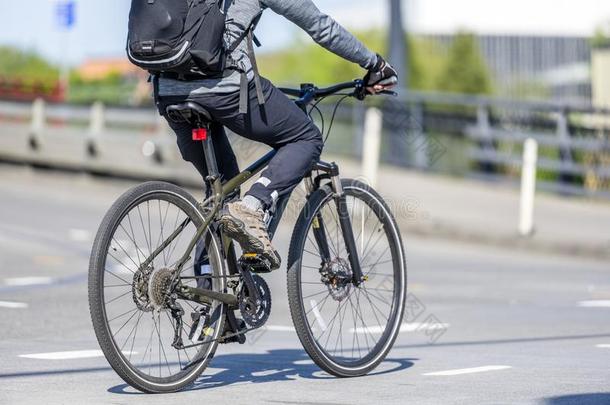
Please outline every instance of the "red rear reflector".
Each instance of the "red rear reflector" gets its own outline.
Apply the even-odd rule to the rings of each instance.
[[[202,141],[207,139],[207,129],[203,128],[196,128],[198,129],[193,129],[192,134],[192,139],[195,141]]]

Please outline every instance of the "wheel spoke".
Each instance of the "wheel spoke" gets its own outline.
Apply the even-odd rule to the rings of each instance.
[[[123,353],[127,367],[126,372],[137,372],[145,379],[169,379],[177,381],[190,373],[197,372],[200,367],[190,367],[203,361],[214,343],[182,349],[178,349],[171,346],[177,326],[182,338],[187,338],[192,326],[189,313],[197,311],[196,305],[186,300],[175,300],[185,311],[179,326],[165,305],[149,313],[140,309],[137,305],[152,305],[146,302],[151,280],[156,280],[153,276],[163,268],[174,269],[184,253],[193,254],[185,251],[187,245],[184,241],[193,237],[200,219],[191,214],[192,206],[183,206],[174,195],[170,196],[163,195],[157,198],[153,193],[133,203],[125,212],[116,212],[120,217],[114,223],[113,233],[106,237],[103,247],[107,266],[99,271],[109,275],[101,278],[101,299],[98,304],[106,309],[103,313],[108,337],[114,341],[113,350]],[[219,260],[217,250],[209,251],[207,245],[205,256],[201,258],[214,264]],[[160,252],[147,269],[141,269],[141,265],[157,248]],[[209,326],[218,333],[223,319],[219,316],[209,321]],[[144,288],[132,299],[136,273]],[[179,228],[179,234],[162,249],[158,248]],[[181,269],[193,271],[193,260],[189,259]],[[223,314],[224,305],[216,301],[214,307]],[[218,289],[220,284],[214,283],[214,288]],[[189,279],[182,283],[195,282]],[[156,267],[161,264],[166,267]]]
[[[316,344],[315,350],[322,350],[330,361],[346,366],[362,364],[372,358],[371,354],[383,347],[382,342],[390,338],[388,324],[400,321],[393,303],[397,296],[406,292],[397,288],[397,272],[402,271],[396,254],[402,247],[396,245],[397,240],[390,234],[388,224],[393,219],[385,215],[374,199],[367,199],[369,194],[362,192],[363,197],[351,195],[355,191],[346,191],[346,201],[363,274],[369,277],[365,283],[357,287],[350,283],[344,284],[351,276],[346,246],[341,229],[337,204],[330,196],[312,216],[319,215],[324,222],[324,235],[327,239],[330,252],[333,256],[330,262],[321,267],[321,253],[317,245],[311,224],[302,240],[300,267],[301,277],[299,281],[301,291],[300,298],[305,322]],[[368,287],[375,277],[387,277],[388,287],[381,284]],[[320,280],[319,270],[325,272]]]

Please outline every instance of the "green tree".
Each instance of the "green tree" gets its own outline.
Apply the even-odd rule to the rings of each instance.
[[[591,43],[592,47],[597,48],[603,48],[610,47],[610,21],[607,24],[599,26],[595,31],[593,38],[591,39]]]
[[[438,82],[438,89],[442,91],[469,94],[492,94],[492,85],[489,70],[482,56],[477,43],[476,37],[472,34],[464,32],[459,32],[455,37],[449,51],[448,56]]]
[[[11,47],[3,46],[0,49],[0,76],[12,79],[20,79],[29,82],[35,81],[48,82],[53,82],[57,81],[59,74],[58,68],[45,60],[34,52],[30,51],[23,51]]]
[[[313,43],[298,38],[290,48],[271,53],[261,53],[258,59],[261,69],[261,73],[276,83],[287,85],[293,85],[303,82],[313,82],[319,85],[323,85],[341,81],[346,81],[363,76],[365,72],[358,66],[342,59]],[[410,87],[414,89],[429,90],[434,90],[444,61],[443,53],[435,42],[415,37],[408,37],[409,55]],[[386,47],[385,34],[378,30],[355,33],[366,46],[383,54],[386,53]]]

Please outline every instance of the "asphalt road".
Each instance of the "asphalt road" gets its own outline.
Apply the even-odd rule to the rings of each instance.
[[[495,404],[518,403],[553,404],[610,404],[610,263],[555,255],[529,253],[405,236],[409,270],[409,317],[388,359],[372,375],[354,379],[333,379],[310,362],[291,328],[286,299],[285,275],[282,270],[266,277],[273,291],[274,305],[268,329],[256,334],[244,345],[222,345],[210,367],[191,389],[175,394],[153,396],[139,393],[124,384],[99,354],[88,313],[86,271],[92,237],[108,205],[132,184],[124,181],[95,179],[82,175],[35,171],[21,167],[0,166],[0,404],[43,404],[212,403],[363,404],[377,403],[450,404]],[[285,256],[291,228],[289,218],[277,236],[277,246]]]

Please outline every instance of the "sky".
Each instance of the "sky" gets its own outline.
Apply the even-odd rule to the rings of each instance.
[[[406,24],[411,31],[451,33],[459,29],[468,29],[478,33],[495,33],[587,36],[592,34],[597,25],[610,21],[610,0],[402,0]],[[6,44],[37,51],[56,62],[67,61],[71,64],[77,64],[88,57],[119,56],[123,54],[130,0],[77,0],[77,23],[71,31],[62,30],[56,23],[54,9],[58,0],[28,0],[22,1],[2,0],[0,7],[0,45]],[[361,29],[387,26],[387,0],[314,0],[319,7],[347,27]],[[301,35],[296,27],[267,10],[256,33],[265,46],[261,50],[274,50],[287,45],[295,35]]]

